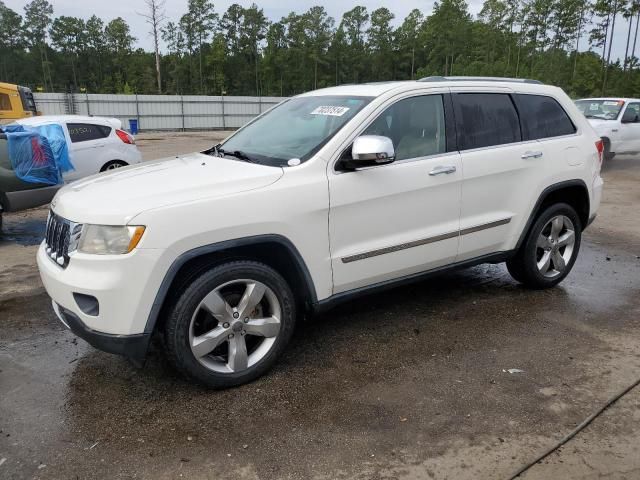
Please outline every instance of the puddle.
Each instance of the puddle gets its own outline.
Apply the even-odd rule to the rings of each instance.
[[[0,234],[0,245],[8,243],[12,243],[25,246],[34,246],[39,244],[44,237],[46,226],[46,216],[42,218],[26,218],[22,217],[5,215],[3,219],[2,231]]]

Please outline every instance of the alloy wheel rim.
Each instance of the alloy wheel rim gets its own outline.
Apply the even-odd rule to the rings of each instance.
[[[119,163],[114,163],[109,165],[108,165],[106,169],[109,170],[120,168],[123,166]]]
[[[575,228],[571,219],[564,215],[557,215],[549,220],[542,229],[538,236],[536,244],[536,262],[538,270],[544,277],[553,278],[564,273],[573,255],[575,244]]]
[[[208,369],[220,373],[237,373],[252,367],[266,356],[273,346],[279,334],[281,325],[281,306],[275,293],[267,286],[259,281],[248,279],[240,279],[224,283],[207,294],[198,305],[192,316],[189,328],[189,344],[192,352],[197,361]]]

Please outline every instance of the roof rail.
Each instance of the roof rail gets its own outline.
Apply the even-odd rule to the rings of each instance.
[[[503,82],[509,82],[533,84],[542,84],[542,82],[537,80],[521,78],[486,77],[474,76],[428,76],[430,77],[425,77],[418,80],[420,82],[433,82],[456,81],[480,81]]]

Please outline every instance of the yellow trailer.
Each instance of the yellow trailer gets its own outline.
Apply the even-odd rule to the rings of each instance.
[[[29,88],[7,83],[0,82],[0,124],[10,123],[18,119],[29,117],[37,115],[36,107],[33,95]]]

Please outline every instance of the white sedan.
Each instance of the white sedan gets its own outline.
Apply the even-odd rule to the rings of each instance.
[[[141,154],[136,146],[134,137],[122,129],[121,121],[114,118],[70,115],[46,115],[16,120],[20,124],[26,126],[38,126],[48,124],[58,124],[62,126],[69,146],[70,159],[75,169],[63,174],[64,182],[70,182],[87,176],[125,166],[139,163],[143,160]]]

